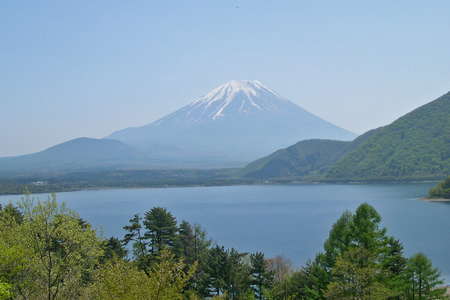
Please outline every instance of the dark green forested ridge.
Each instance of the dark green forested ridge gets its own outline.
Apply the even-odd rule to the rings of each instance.
[[[302,176],[314,174],[322,174],[330,165],[338,160],[347,150],[352,142],[328,140],[316,140],[310,140],[302,141],[294,145],[284,149],[279,150],[268,156],[260,159],[251,163],[244,168],[242,172],[245,177],[261,178],[280,177],[289,177]]]
[[[389,125],[369,131],[351,142],[316,140],[303,141],[285,149],[280,150],[266,157],[249,164],[243,172],[247,177],[264,178],[297,177],[306,178],[310,177],[320,180],[383,180],[434,179],[441,178],[450,173],[450,92],[435,100],[418,108],[398,119]]]
[[[186,221],[179,222],[168,210],[156,206],[143,214],[135,214],[124,228],[127,234],[121,239],[113,237],[107,239],[101,238],[91,226],[74,212],[57,203],[53,195],[48,201],[34,201],[28,196],[17,206],[10,204],[0,208],[0,299],[33,299],[62,300],[70,299],[109,300],[198,300],[202,299],[243,300],[268,300],[303,299],[314,300],[337,299],[384,300],[447,299],[439,272],[425,255],[419,253],[409,258],[405,257],[401,242],[387,234],[387,230],[381,226],[381,217],[375,209],[367,204],[360,205],[355,212],[345,212],[332,227],[322,251],[312,260],[298,270],[293,269],[291,264],[282,257],[266,258],[262,252],[245,253],[213,243],[199,225],[192,225]]]
[[[364,178],[433,178],[443,177],[450,173],[450,92],[429,103],[422,106],[409,113],[390,124],[377,130],[374,134],[355,149],[344,156],[331,168],[326,177],[331,178],[359,179]]]
[[[310,176],[317,178],[324,175],[334,163],[347,153],[350,152],[376,132],[376,130],[372,130],[355,139],[353,142],[317,139],[301,141],[294,145],[284,149],[279,150],[270,155],[255,161],[249,164],[241,171],[241,175],[247,178],[286,178]]]
[[[450,176],[443,181],[439,183],[429,191],[429,197],[432,198],[437,198],[450,199]]]

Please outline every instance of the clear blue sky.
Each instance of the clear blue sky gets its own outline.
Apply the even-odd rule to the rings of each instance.
[[[4,0],[0,2],[0,144],[0,156],[30,153],[78,136],[103,137],[115,130],[148,123],[188,103],[221,83],[233,79],[257,79],[287,98],[325,119],[357,133],[389,123],[396,118],[450,90],[450,1],[300,1],[175,0],[145,1],[26,1]]]

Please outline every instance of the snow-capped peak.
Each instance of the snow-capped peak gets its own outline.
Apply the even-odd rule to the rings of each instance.
[[[204,122],[219,120],[225,117],[234,118],[240,118],[245,116],[272,113],[279,113],[282,111],[291,111],[299,108],[290,101],[279,96],[277,93],[263,85],[260,81],[254,80],[232,80],[213,89],[209,93],[178,110],[154,122],[153,125],[160,126],[167,123],[180,124],[196,124]]]
[[[201,98],[191,103],[190,107],[201,110],[202,111],[201,115],[206,116],[205,115],[214,120],[223,117],[226,111],[232,111],[235,113],[250,113],[256,111],[265,111],[273,109],[274,104],[273,101],[268,101],[266,100],[280,98],[274,91],[264,86],[259,80],[232,80],[215,88],[210,92]]]
[[[273,94],[274,96],[278,96],[275,92],[264,86],[260,81],[256,80],[232,80],[228,82],[219,86],[213,90],[203,97],[193,103],[202,102],[207,102],[209,103],[226,99],[231,100],[240,92],[244,93],[248,98],[252,98],[258,96],[259,94],[266,93]]]

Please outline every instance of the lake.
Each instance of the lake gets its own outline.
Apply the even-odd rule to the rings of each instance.
[[[71,192],[58,194],[58,200],[66,202],[69,207],[77,211],[80,215],[102,231],[105,237],[113,236],[122,237],[123,233],[122,228],[135,213],[142,214],[156,205],[169,209],[178,219],[200,224],[214,241],[227,247],[234,247],[242,251],[263,251],[268,258],[279,254],[288,257],[297,267],[312,258],[321,248],[331,226],[346,209],[354,210],[360,203],[367,202],[378,210],[389,233],[402,241],[408,255],[418,252],[422,252],[429,256],[450,283],[450,203],[432,203],[419,200],[435,184],[429,183],[411,184],[349,185],[279,185],[176,188],[126,189]],[[21,196],[0,196],[0,203],[19,200]],[[47,195],[37,195],[41,199],[45,199]]]

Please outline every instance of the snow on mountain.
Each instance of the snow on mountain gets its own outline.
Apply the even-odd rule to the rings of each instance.
[[[281,109],[280,105],[286,105],[289,101],[281,98],[280,96],[257,80],[244,80],[242,81],[232,80],[214,89],[204,96],[196,100],[179,110],[153,123],[153,125],[160,125],[166,122],[174,119],[194,122],[198,122],[212,120],[217,120],[227,116],[253,114],[259,112],[265,112],[276,111]]]
[[[234,107],[238,113],[250,113],[254,111],[271,111],[276,107],[269,101],[263,101],[269,98],[275,98],[279,97],[277,94],[256,80],[250,81],[249,80],[241,81],[233,80],[214,89],[205,96],[188,105],[193,109],[201,108],[204,115],[206,115],[212,119],[216,119],[224,116],[227,109],[233,108],[230,104],[234,101],[239,102]]]
[[[165,158],[172,156],[177,159],[195,159],[204,161],[208,159],[244,162],[269,153],[279,148],[288,146],[303,139],[318,138],[349,140],[355,138],[354,134],[321,119],[288,100],[281,97],[275,92],[256,80],[233,80],[215,88],[204,96],[196,100],[176,111],[156,121],[142,127],[130,128],[115,132],[107,138],[116,139]]]

